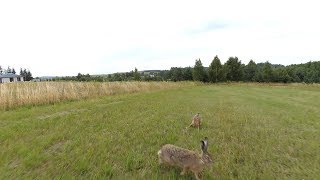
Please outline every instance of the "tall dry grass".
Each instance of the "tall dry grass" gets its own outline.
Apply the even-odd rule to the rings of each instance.
[[[5,110],[25,105],[35,105],[46,104],[64,101],[65,100],[73,100],[91,97],[103,96],[108,95],[150,91],[164,89],[171,89],[192,86],[196,83],[190,82],[181,82],[177,83],[173,82],[107,82],[103,83],[95,82],[25,82],[23,83],[10,83],[0,84],[0,109]]]

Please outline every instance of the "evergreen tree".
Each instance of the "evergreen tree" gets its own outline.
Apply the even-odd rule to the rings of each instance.
[[[237,57],[230,57],[226,63],[225,62],[226,68],[226,76],[227,80],[232,81],[240,81],[242,78],[242,76],[241,61],[239,61]]]
[[[273,73],[273,82],[278,82],[287,83],[291,81],[291,78],[288,73],[286,69],[287,68],[276,68]]]
[[[289,81],[287,82],[302,82],[301,78],[298,76],[298,72],[296,71],[299,69],[295,69],[291,66],[287,66],[287,67],[284,66],[280,68],[274,68],[273,72],[273,76],[274,80],[272,81],[276,82],[279,78],[277,77],[280,73],[279,74],[280,70],[279,69],[285,70],[289,77]],[[302,78],[303,80],[303,77]]]
[[[171,80],[177,82],[175,81],[180,81],[184,80],[183,77],[182,68],[174,67],[173,66],[170,70],[171,78]]]
[[[81,81],[81,79],[83,75],[80,73],[78,73],[76,77],[78,81]]]
[[[264,65],[263,68],[262,74],[263,80],[263,82],[272,82],[273,80],[273,70],[271,65],[272,64],[267,61]]]
[[[25,68],[23,71],[23,75],[26,80],[27,77],[27,70]]]
[[[33,78],[31,72],[28,70],[26,74],[26,81],[31,81]]]
[[[304,81],[305,73],[306,75],[305,68],[301,67],[296,67],[298,68],[293,68],[292,71],[288,71],[290,72],[288,73],[293,72],[294,76],[293,74],[292,76],[294,80],[294,82],[302,82]],[[290,77],[290,74],[289,75]]]
[[[14,74],[16,74],[16,72],[14,68],[13,67],[11,72]]]
[[[119,73],[115,73],[112,78],[112,81],[122,81],[122,78],[120,74]]]
[[[260,71],[259,68],[255,75],[253,79],[253,81],[258,82],[264,82],[263,78],[263,74],[261,69]]]
[[[108,73],[107,78],[110,82],[112,78],[111,74],[110,73],[109,75]]]
[[[0,75],[3,74],[3,70],[1,66],[0,67]]]
[[[209,81],[212,82],[217,82],[222,81],[223,77],[221,76],[223,76],[223,72],[221,63],[219,58],[217,57],[219,56],[215,56],[209,67],[208,72]]]
[[[198,81],[207,82],[207,75],[205,70],[200,59],[199,59],[195,61],[195,65],[193,69],[193,79],[194,81]]]
[[[252,60],[251,59],[247,66],[244,67],[244,80],[246,81],[250,81],[250,82],[254,81],[254,77],[256,76],[257,71],[257,67],[256,63]]]
[[[189,81],[193,80],[192,73],[192,68],[190,67],[186,67],[185,69],[184,67],[182,74],[183,72],[183,79],[187,81]]]
[[[12,71],[9,65],[6,71],[6,73],[12,73]]]
[[[227,81],[227,74],[228,68],[226,64],[226,62],[223,66],[222,64],[222,77],[221,81],[223,82]]]
[[[165,70],[163,73],[159,73],[162,74],[163,78],[163,80],[166,80],[164,81],[170,80],[171,76],[171,74],[169,70]]]
[[[135,68],[134,73],[134,80],[136,81],[140,81],[141,79],[140,74],[137,69],[138,68]]]
[[[306,71],[305,82],[310,83],[319,83],[320,81],[320,62],[308,62],[306,65],[307,70]]]

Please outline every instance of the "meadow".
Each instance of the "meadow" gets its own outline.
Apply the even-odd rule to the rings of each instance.
[[[0,112],[0,179],[47,179],[51,178],[68,179],[195,179],[192,173],[180,177],[180,169],[158,166],[157,152],[162,145],[169,143],[200,152],[200,140],[206,136],[210,139],[208,151],[213,155],[214,164],[203,173],[203,179],[318,179],[320,175],[320,107],[320,86],[296,84],[287,85],[279,84],[238,84],[187,86],[183,88],[166,89],[158,91],[147,91],[130,94],[125,93],[74,100],[35,106],[22,106]],[[203,127],[199,132],[195,129],[184,130],[186,126],[190,124],[192,116],[197,112],[201,113],[203,121]]]
[[[120,94],[125,94],[139,92],[144,92],[165,89],[171,89],[184,87],[196,85],[192,82],[183,82],[179,83],[167,82],[107,82],[103,83],[97,82],[74,82],[70,81],[68,82],[34,82],[12,83],[8,83],[0,84],[0,109],[6,110],[22,106],[29,105],[53,104],[61,101],[82,99],[102,96]]]

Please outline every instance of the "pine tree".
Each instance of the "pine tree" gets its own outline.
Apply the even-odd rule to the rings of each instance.
[[[266,82],[272,82],[273,80],[273,70],[271,65],[272,64],[267,61],[264,65],[263,68],[262,73],[263,81]]]
[[[198,81],[207,82],[207,74],[204,68],[200,59],[199,59],[195,61],[195,65],[193,69],[193,79],[194,81]]]
[[[22,68],[20,71],[20,75],[23,76],[25,81],[31,81],[33,79],[32,74],[28,69],[28,72],[25,68],[22,72]]]
[[[83,75],[80,73],[78,73],[76,77],[79,82],[80,80]]]
[[[218,56],[215,56],[209,67],[208,71],[209,79],[210,82],[217,82],[222,81],[223,77],[222,78],[223,74],[222,67],[219,57],[218,59]]]
[[[225,66],[226,64],[226,72],[227,70],[226,74],[227,80],[232,81],[240,81],[242,78],[242,76],[241,61],[239,61],[237,57],[230,57],[226,63]]]
[[[182,81],[183,79],[183,75],[182,68],[175,67],[171,67],[170,72],[171,76],[171,80],[175,82],[178,81]]]
[[[273,82],[281,82],[285,83],[290,82],[291,78],[288,74],[287,70],[285,69],[287,68],[278,68],[274,70],[273,75],[274,79],[273,77]]]
[[[6,73],[12,73],[12,71],[9,65],[6,71]]]
[[[257,67],[256,63],[252,60],[251,59],[247,66],[245,66],[244,71],[244,80],[246,81],[250,81],[250,82],[254,81],[254,77],[256,76],[257,71]]]
[[[27,70],[25,68],[23,71],[23,76],[26,81],[27,81]]]
[[[187,67],[185,68],[184,68],[182,72],[183,74],[183,79],[187,81],[189,81],[193,80],[192,73],[192,68],[191,67]]]
[[[137,69],[138,68],[135,68],[134,73],[134,80],[136,81],[140,81],[141,79],[140,74]]]

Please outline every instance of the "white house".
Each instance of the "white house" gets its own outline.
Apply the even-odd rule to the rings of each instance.
[[[24,81],[24,80],[23,76],[14,74],[12,73],[6,73],[8,74],[4,74],[0,75],[0,83],[15,82],[19,82]]]

